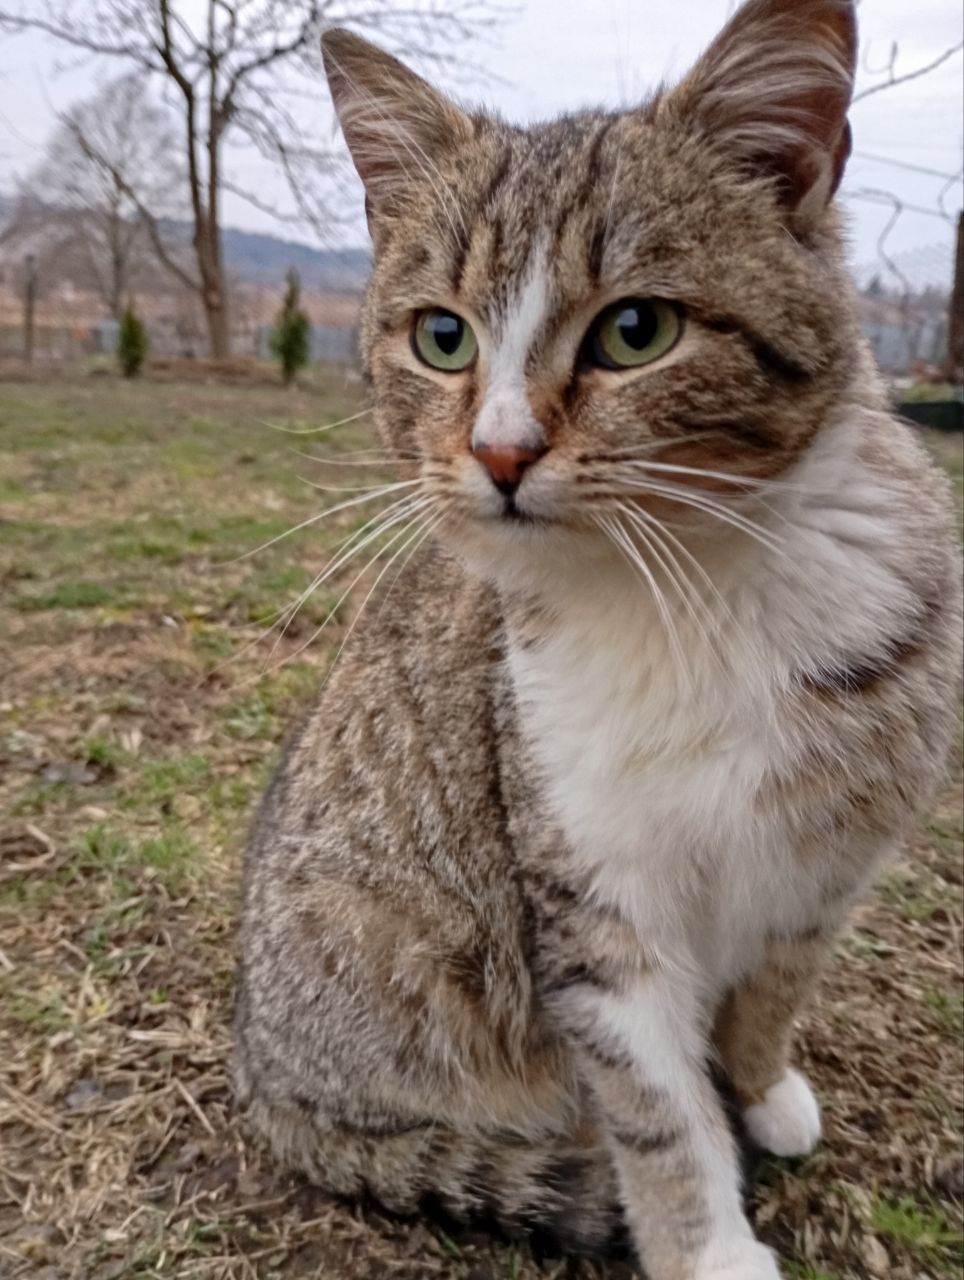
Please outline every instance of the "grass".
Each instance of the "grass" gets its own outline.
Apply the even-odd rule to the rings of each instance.
[[[604,1275],[595,1264],[537,1258],[526,1244],[424,1219],[408,1223],[335,1203],[279,1175],[264,1153],[248,1143],[232,1112],[227,1066],[242,837],[286,730],[312,696],[351,615],[345,607],[322,639],[294,656],[338,598],[335,585],[305,609],[267,665],[266,616],[304,589],[340,539],[364,522],[356,508],[243,559],[243,555],[315,513],[319,498],[297,475],[326,481],[324,469],[288,452],[289,438],[260,424],[312,427],[354,411],[358,394],[349,386],[297,390],[89,379],[57,385],[0,383],[0,650],[13,661],[0,665],[0,1051],[0,1274],[7,1280],[253,1280],[375,1280],[557,1280]],[[961,803],[953,787],[874,901],[862,908],[801,1030],[801,1058],[827,1103],[827,1141],[813,1158],[792,1167],[770,1162],[755,1194],[760,1232],[785,1258],[788,1280],[866,1280],[869,1257],[886,1257],[887,1280],[931,1280],[956,1273],[962,1226],[959,1141],[962,1108],[960,928]],[[343,452],[370,444],[363,423],[353,423],[310,446],[313,452]],[[961,484],[961,442],[940,437],[933,446]],[[355,482],[340,467],[331,485],[367,484],[371,467]],[[609,1280],[627,1273],[610,1262]]]
[[[24,611],[64,609],[85,609],[99,607],[118,602],[120,598],[108,588],[98,583],[86,581],[67,581],[57,585],[45,593],[26,593],[19,596],[14,606]]]
[[[876,1198],[872,1206],[870,1221],[874,1229],[885,1239],[912,1252],[924,1264],[954,1264],[958,1275],[964,1264],[964,1236],[959,1229],[952,1227],[945,1212],[932,1204],[921,1205],[908,1196],[894,1202]]]
[[[921,382],[907,388],[901,394],[901,399],[904,403],[935,402],[955,399],[958,394],[956,388],[949,383],[943,382]]]
[[[930,1015],[933,1024],[939,1033],[957,1042],[964,1040],[964,993],[960,990],[950,992],[937,988],[931,988],[923,992],[923,1002]]]

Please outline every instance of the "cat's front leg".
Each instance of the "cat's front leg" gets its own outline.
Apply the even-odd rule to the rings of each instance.
[[[738,1156],[723,1110],[705,1068],[707,1049],[694,997],[681,976],[651,971],[613,988],[593,981],[576,981],[554,997],[555,1012],[597,1102],[618,1175],[625,1211],[640,1257],[651,1280],[776,1280],[779,1274],[773,1254],[756,1240],[743,1211]]]
[[[769,939],[762,962],[754,973],[729,993],[717,1017],[714,1038],[720,1058],[742,1105],[749,1135],[764,1149],[783,1158],[807,1155],[817,1144],[821,1135],[820,1109],[806,1078],[790,1067],[793,1024],[833,943],[834,928],[829,925],[793,937]]]

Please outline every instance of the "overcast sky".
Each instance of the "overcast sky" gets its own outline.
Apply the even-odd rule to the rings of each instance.
[[[627,104],[657,82],[681,74],[725,19],[733,0],[523,0],[495,43],[478,47],[475,57],[506,84],[490,85],[475,94],[515,120],[535,119],[588,104]],[[906,211],[887,243],[892,252],[920,251],[910,260],[925,278],[942,278],[949,268],[952,228],[934,214],[945,180],[884,162],[903,162],[950,175],[961,171],[964,140],[964,95],[961,53],[928,76],[856,103],[852,117],[857,152],[844,185],[846,190],[883,189],[932,213]],[[114,63],[55,73],[55,48],[41,37],[5,40],[0,50],[0,190],[9,190],[39,155],[55,114],[121,69]],[[881,80],[872,70],[886,65],[893,40],[900,44],[898,72],[924,65],[964,38],[964,14],[959,0],[865,0],[860,7],[863,38],[861,88]],[[862,264],[875,260],[877,238],[890,217],[887,207],[850,197],[854,262]],[[225,199],[226,223],[291,236],[265,216],[230,196]],[[241,179],[254,179],[262,194],[277,180],[273,174],[251,169],[252,161],[239,157]],[[944,206],[954,214],[961,206],[961,183],[946,192]],[[318,128],[331,133],[320,85]]]

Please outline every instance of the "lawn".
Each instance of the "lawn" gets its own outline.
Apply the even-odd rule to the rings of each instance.
[[[116,1280],[136,1277],[516,1280],[625,1275],[619,1266],[536,1258],[526,1245],[432,1221],[398,1222],[370,1208],[345,1207],[277,1174],[232,1119],[227,1063],[241,844],[251,806],[267,778],[282,735],[321,678],[350,618],[332,582],[308,601],[281,638],[271,629],[277,610],[304,591],[338,540],[364,523],[375,507],[355,506],[239,560],[349,493],[320,494],[304,481],[349,487],[385,478],[379,465],[324,467],[291,449],[340,457],[373,446],[364,418],[301,440],[272,428],[311,428],[358,411],[360,392],[349,382],[300,390],[161,382],[125,383],[104,376],[54,384],[0,382],[0,1087],[0,1277],[16,1280]],[[806,1163],[764,1165],[755,1200],[760,1232],[790,1260],[790,1280],[928,1280],[962,1272],[962,1210],[962,817],[959,774],[905,859],[883,877],[873,903],[860,909],[801,1031],[801,1055],[825,1099],[827,1139]],[[961,440],[934,442],[960,480]]]

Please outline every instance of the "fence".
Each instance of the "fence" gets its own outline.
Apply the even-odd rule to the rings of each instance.
[[[895,322],[864,318],[862,329],[873,350],[878,364],[887,372],[899,374],[907,373],[916,363],[943,366],[947,358],[948,348],[948,322],[930,316],[920,317],[911,316],[905,321]]]
[[[357,330],[329,325],[311,325],[309,347],[310,361],[340,364],[353,364],[358,362],[358,339]],[[270,342],[272,330],[271,326],[260,326],[256,334],[256,353],[263,358],[271,357]]]
[[[37,324],[34,328],[33,357],[37,363],[66,363],[97,355],[114,355],[117,347],[118,325],[116,321],[103,321],[89,328],[70,327],[62,325]],[[310,360],[352,366],[358,362],[358,338],[356,330],[326,325],[314,325],[310,333]],[[157,358],[198,358],[207,355],[207,340],[200,334],[180,332],[147,324],[151,356]],[[255,356],[270,360],[270,326],[260,326],[255,329],[236,330],[231,336],[231,348],[234,356],[240,358]],[[20,359],[24,353],[24,333],[22,325],[0,325],[0,359]]]
[[[33,350],[34,359],[43,362],[66,362],[78,359],[90,352],[90,331],[61,325],[56,326],[37,324],[34,329]],[[0,325],[0,358],[17,359],[24,355],[24,331],[22,325]]]

